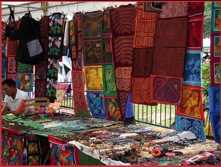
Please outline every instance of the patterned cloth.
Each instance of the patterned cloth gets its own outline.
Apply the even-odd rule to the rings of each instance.
[[[218,62],[220,58],[220,33],[211,33],[210,38],[211,43],[210,50],[210,57],[211,59],[216,61]]]
[[[217,62],[213,60],[211,60],[210,63],[210,78],[211,86],[220,86],[220,71],[221,67],[220,66],[220,62]]]
[[[204,13],[204,2],[189,2],[188,15],[188,17],[192,17],[198,15],[203,15]]]
[[[215,139],[216,143],[220,143],[220,112],[210,112],[210,117],[213,133],[213,135]]]
[[[169,104],[174,105],[180,105],[182,89],[182,78],[180,77],[171,77],[165,76],[151,75],[150,80],[151,97],[151,101],[157,103]]]
[[[6,49],[6,53],[7,55],[5,56],[10,57],[15,57],[16,56],[17,48],[17,41],[13,40],[10,40],[8,37],[6,41],[6,47],[7,45]]]
[[[180,17],[182,18],[164,19],[158,19],[157,22],[156,31],[155,42],[155,46],[168,47],[186,47],[187,40],[188,22],[188,18],[186,17]],[[189,33],[190,35],[190,32]]]
[[[40,60],[38,64],[35,65],[35,76],[36,80],[41,79],[46,80],[47,76],[47,72],[46,74],[47,70],[47,61],[43,60]]]
[[[16,86],[17,88],[26,92],[32,92],[33,90],[33,73],[17,73],[16,80]]]
[[[48,25],[49,17],[47,16],[43,16],[39,21],[40,31],[41,35],[41,39],[46,39],[48,36],[48,27],[49,29]]]
[[[118,121],[122,120],[121,112],[119,106],[118,102],[118,98],[115,96],[106,96],[104,97],[106,109],[107,115],[107,119],[109,120],[113,120]]]
[[[154,54],[153,73],[155,75],[169,76],[178,77],[182,77],[183,75],[184,66],[185,54],[185,48],[172,48],[160,47],[156,47],[155,50]],[[177,70],[174,70],[175,69]]]
[[[209,89],[209,106],[210,112],[219,112],[220,110],[220,86],[211,86]]]
[[[35,80],[35,96],[36,98],[41,97],[46,97],[46,80]]]
[[[127,109],[132,108],[128,106],[133,104],[129,104],[128,100],[129,94],[129,92],[122,91],[118,90],[117,92],[118,100],[119,98],[118,102],[119,100],[119,106],[122,118],[123,120],[125,117],[126,111],[127,107],[129,108]],[[132,111],[127,111],[130,112]]]
[[[132,67],[115,67],[115,74],[116,84],[117,90],[124,91],[130,91],[131,89],[131,79]]]
[[[53,78],[57,79],[58,77],[58,72],[59,60],[54,58],[48,58],[47,71],[47,78]]]
[[[26,64],[19,62],[16,63],[17,68],[17,72],[33,72],[33,66],[29,64]]]
[[[7,57],[7,74],[16,73],[16,62],[15,57]]]
[[[218,23],[220,22],[220,7],[218,3],[216,2],[212,2],[212,6],[211,17],[211,29],[210,27],[211,33],[221,32],[220,31],[221,27],[220,26]]]
[[[183,85],[182,90],[182,96],[180,106],[177,107],[177,109],[176,114],[179,115],[194,118],[202,120],[204,120],[204,115],[202,103],[202,88],[198,86],[195,86]]]
[[[57,79],[49,78],[47,78],[46,85],[46,97],[48,97],[50,101],[50,102],[54,102],[54,101],[56,98],[56,91]]]

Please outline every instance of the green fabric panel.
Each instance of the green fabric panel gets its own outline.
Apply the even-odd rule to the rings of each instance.
[[[116,90],[115,77],[114,66],[110,65],[103,65],[102,67],[103,81],[103,85],[104,95],[107,96],[116,96],[117,93]]]
[[[99,160],[92,157],[86,154],[79,150],[78,151],[79,161],[79,165],[94,165],[98,166],[99,165],[104,165],[102,166],[106,165],[104,164]]]

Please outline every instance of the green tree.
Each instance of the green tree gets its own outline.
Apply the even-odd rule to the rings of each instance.
[[[204,27],[203,38],[209,38],[210,36],[210,30],[211,16],[211,10],[212,2],[204,2]]]

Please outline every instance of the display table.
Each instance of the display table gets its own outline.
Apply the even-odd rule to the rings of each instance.
[[[203,165],[207,164],[212,165],[218,165],[220,164],[217,153],[217,142],[209,140],[203,142],[196,138],[194,134],[188,131],[180,132],[173,130],[164,128],[141,124],[125,126],[122,122],[109,121],[103,119],[74,117],[73,115],[55,114],[57,115],[23,115],[19,116],[9,115],[2,116],[3,150],[3,159],[6,165],[10,165],[14,163],[9,158],[8,150],[9,146],[5,145],[4,138],[8,135],[7,133],[18,135],[20,141],[20,138],[27,137],[27,134],[47,138],[50,145],[50,148],[44,161],[40,161],[41,164],[45,164],[46,160],[50,158],[50,165],[71,165],[75,164],[80,165],[159,165]],[[22,165],[22,158],[23,144],[18,142],[20,150],[16,152],[20,160],[13,164]],[[16,138],[13,140],[16,142]]]

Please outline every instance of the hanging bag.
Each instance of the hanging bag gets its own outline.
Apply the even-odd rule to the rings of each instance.
[[[43,55],[43,46],[40,40],[40,29],[39,22],[32,18],[30,11],[29,13],[27,13],[22,17],[21,24],[19,28],[20,40],[17,50],[15,59],[20,62],[28,64],[33,64],[33,65],[38,63],[40,59]]]
[[[5,36],[9,38],[11,39],[9,40],[18,40],[19,38],[19,34],[15,20],[14,16],[14,12],[9,5],[10,14],[8,20],[7,19],[7,24],[5,30]]]

